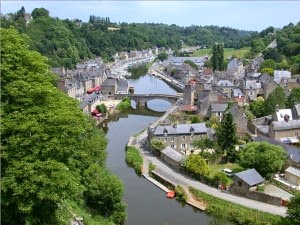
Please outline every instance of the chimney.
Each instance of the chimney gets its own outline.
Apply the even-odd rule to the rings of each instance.
[[[276,104],[275,109],[276,112],[279,112],[279,106],[280,105]]]

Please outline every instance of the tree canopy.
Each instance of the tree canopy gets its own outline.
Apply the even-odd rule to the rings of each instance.
[[[273,92],[271,92],[264,103],[264,115],[270,115],[274,113],[277,105],[280,107],[278,108],[285,108],[287,100],[286,95],[281,87],[277,87]]]
[[[298,192],[295,196],[291,198],[289,203],[288,204],[287,216],[289,224],[295,225],[300,223],[300,195]]]
[[[1,198],[2,204],[1,219],[3,224],[58,224],[57,211],[60,203],[65,199],[82,199],[82,191],[90,192],[89,188],[83,182],[85,176],[83,172],[92,164],[96,164],[104,169],[106,156],[105,148],[107,142],[102,132],[96,128],[94,122],[80,111],[77,101],[68,97],[54,86],[56,78],[48,69],[47,59],[36,52],[29,50],[28,37],[19,34],[15,29],[1,29],[1,123]],[[110,202],[106,207],[113,207],[114,202]],[[114,183],[108,182],[105,187],[109,187]],[[106,217],[110,215],[100,213],[99,215]],[[121,196],[122,190],[118,189]],[[110,210],[110,214],[115,213]]]
[[[186,167],[187,169],[195,174],[200,175],[208,175],[209,173],[209,167],[206,162],[200,155],[192,154],[193,155],[189,155],[188,159],[186,161]]]
[[[212,56],[211,60],[212,62],[212,66],[214,70],[223,71],[225,67],[224,62],[224,52],[223,45],[221,44],[214,44],[212,48]]]
[[[293,88],[291,92],[287,99],[287,106],[291,108],[295,105],[295,104],[300,103],[300,88]]]
[[[238,140],[236,130],[236,126],[233,120],[233,116],[229,111],[227,114],[226,112],[219,126],[216,131],[217,138],[217,142],[219,147],[222,152],[226,152],[227,154],[227,158],[232,161],[234,161],[236,157],[235,146],[236,145]]]
[[[239,155],[239,163],[242,167],[247,168],[255,168],[261,175],[267,179],[271,177],[273,173],[280,171],[285,161],[286,157],[286,153],[281,146],[275,145],[270,144],[266,142],[252,142],[247,144],[245,148],[243,149]]]

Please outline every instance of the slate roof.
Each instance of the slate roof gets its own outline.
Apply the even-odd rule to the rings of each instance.
[[[119,79],[117,81],[118,86],[117,88],[117,92],[127,92],[128,88],[129,85],[127,80]]]
[[[102,85],[105,86],[115,86],[117,82],[116,79],[114,79],[108,78],[110,79],[106,79],[103,83]]]
[[[300,148],[294,147],[294,146],[283,143],[268,137],[262,136],[256,136],[258,137],[253,137],[253,140],[258,142],[265,141],[272,144],[276,145],[280,145],[287,153],[293,162],[298,163],[300,162]]]
[[[171,159],[178,163],[179,162],[181,162],[183,158],[183,155],[174,149],[168,146],[162,150],[161,149],[161,153],[167,156]]]
[[[227,80],[220,80],[219,82],[218,80],[217,86],[226,86],[233,87],[234,85],[231,81]]]
[[[204,62],[208,60],[207,59],[206,57],[174,57],[171,59],[171,63],[177,64],[179,63],[183,63],[184,61],[189,60],[193,62],[198,65],[200,64],[204,64]]]
[[[155,128],[153,133],[158,136],[160,135],[164,135],[164,133],[168,133],[168,135],[178,135],[182,134],[183,135],[185,134],[190,135],[191,133],[191,128],[195,129],[194,130],[194,134],[207,133],[207,129],[205,123],[196,123],[194,124],[179,124],[175,126],[173,125],[160,126],[160,125]]]
[[[285,171],[290,173],[298,177],[300,177],[300,169],[292,166],[288,167]]]
[[[291,73],[290,71],[280,70],[274,70],[274,80],[277,79],[285,78],[286,79],[291,78]]]
[[[244,95],[241,90],[242,89],[236,88],[234,89],[233,90],[233,97],[239,97],[239,96],[243,97]]]
[[[254,186],[261,183],[265,181],[265,179],[253,168],[251,169],[234,174],[241,179],[249,185],[252,186]]]
[[[261,83],[257,83],[256,80],[246,80],[245,89],[249,90],[251,89],[255,90],[253,89],[260,89],[261,87]]]
[[[211,104],[211,111],[214,112],[223,112],[227,109],[228,105],[227,103],[225,104]]]
[[[298,129],[300,128],[300,120],[288,120],[290,121],[285,122],[287,121],[273,121],[273,123],[272,124],[275,131],[281,130]]]
[[[297,117],[299,117],[300,115],[300,104],[295,104],[294,107],[296,112],[295,112]]]

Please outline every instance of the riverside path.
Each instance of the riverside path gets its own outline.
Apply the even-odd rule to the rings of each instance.
[[[147,138],[147,128],[139,136],[134,138],[134,142],[136,147],[140,149],[143,157],[144,163],[146,166],[150,163],[156,164],[156,172],[161,174],[163,177],[167,177],[169,181],[170,181],[175,185],[191,186],[215,197],[235,203],[241,205],[261,211],[267,212],[271,214],[279,215],[285,217],[287,208],[285,207],[272,205],[257,201],[249,199],[234,195],[224,192],[222,192],[217,189],[204,184],[192,178],[180,173],[172,168],[157,157],[152,154],[144,143],[146,142]],[[153,126],[166,118],[168,114],[174,111],[178,106],[174,106],[165,113],[163,117],[159,118],[156,122],[149,126]]]

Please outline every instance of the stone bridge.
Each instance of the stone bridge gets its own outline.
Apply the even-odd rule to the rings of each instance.
[[[120,95],[115,95],[115,98],[118,99],[123,99],[124,97],[128,97],[132,100],[136,102],[137,107],[140,107],[147,106],[147,102],[151,100],[159,99],[160,100],[165,100],[169,102],[173,105],[180,97],[180,96],[175,95],[157,94],[118,94]]]

